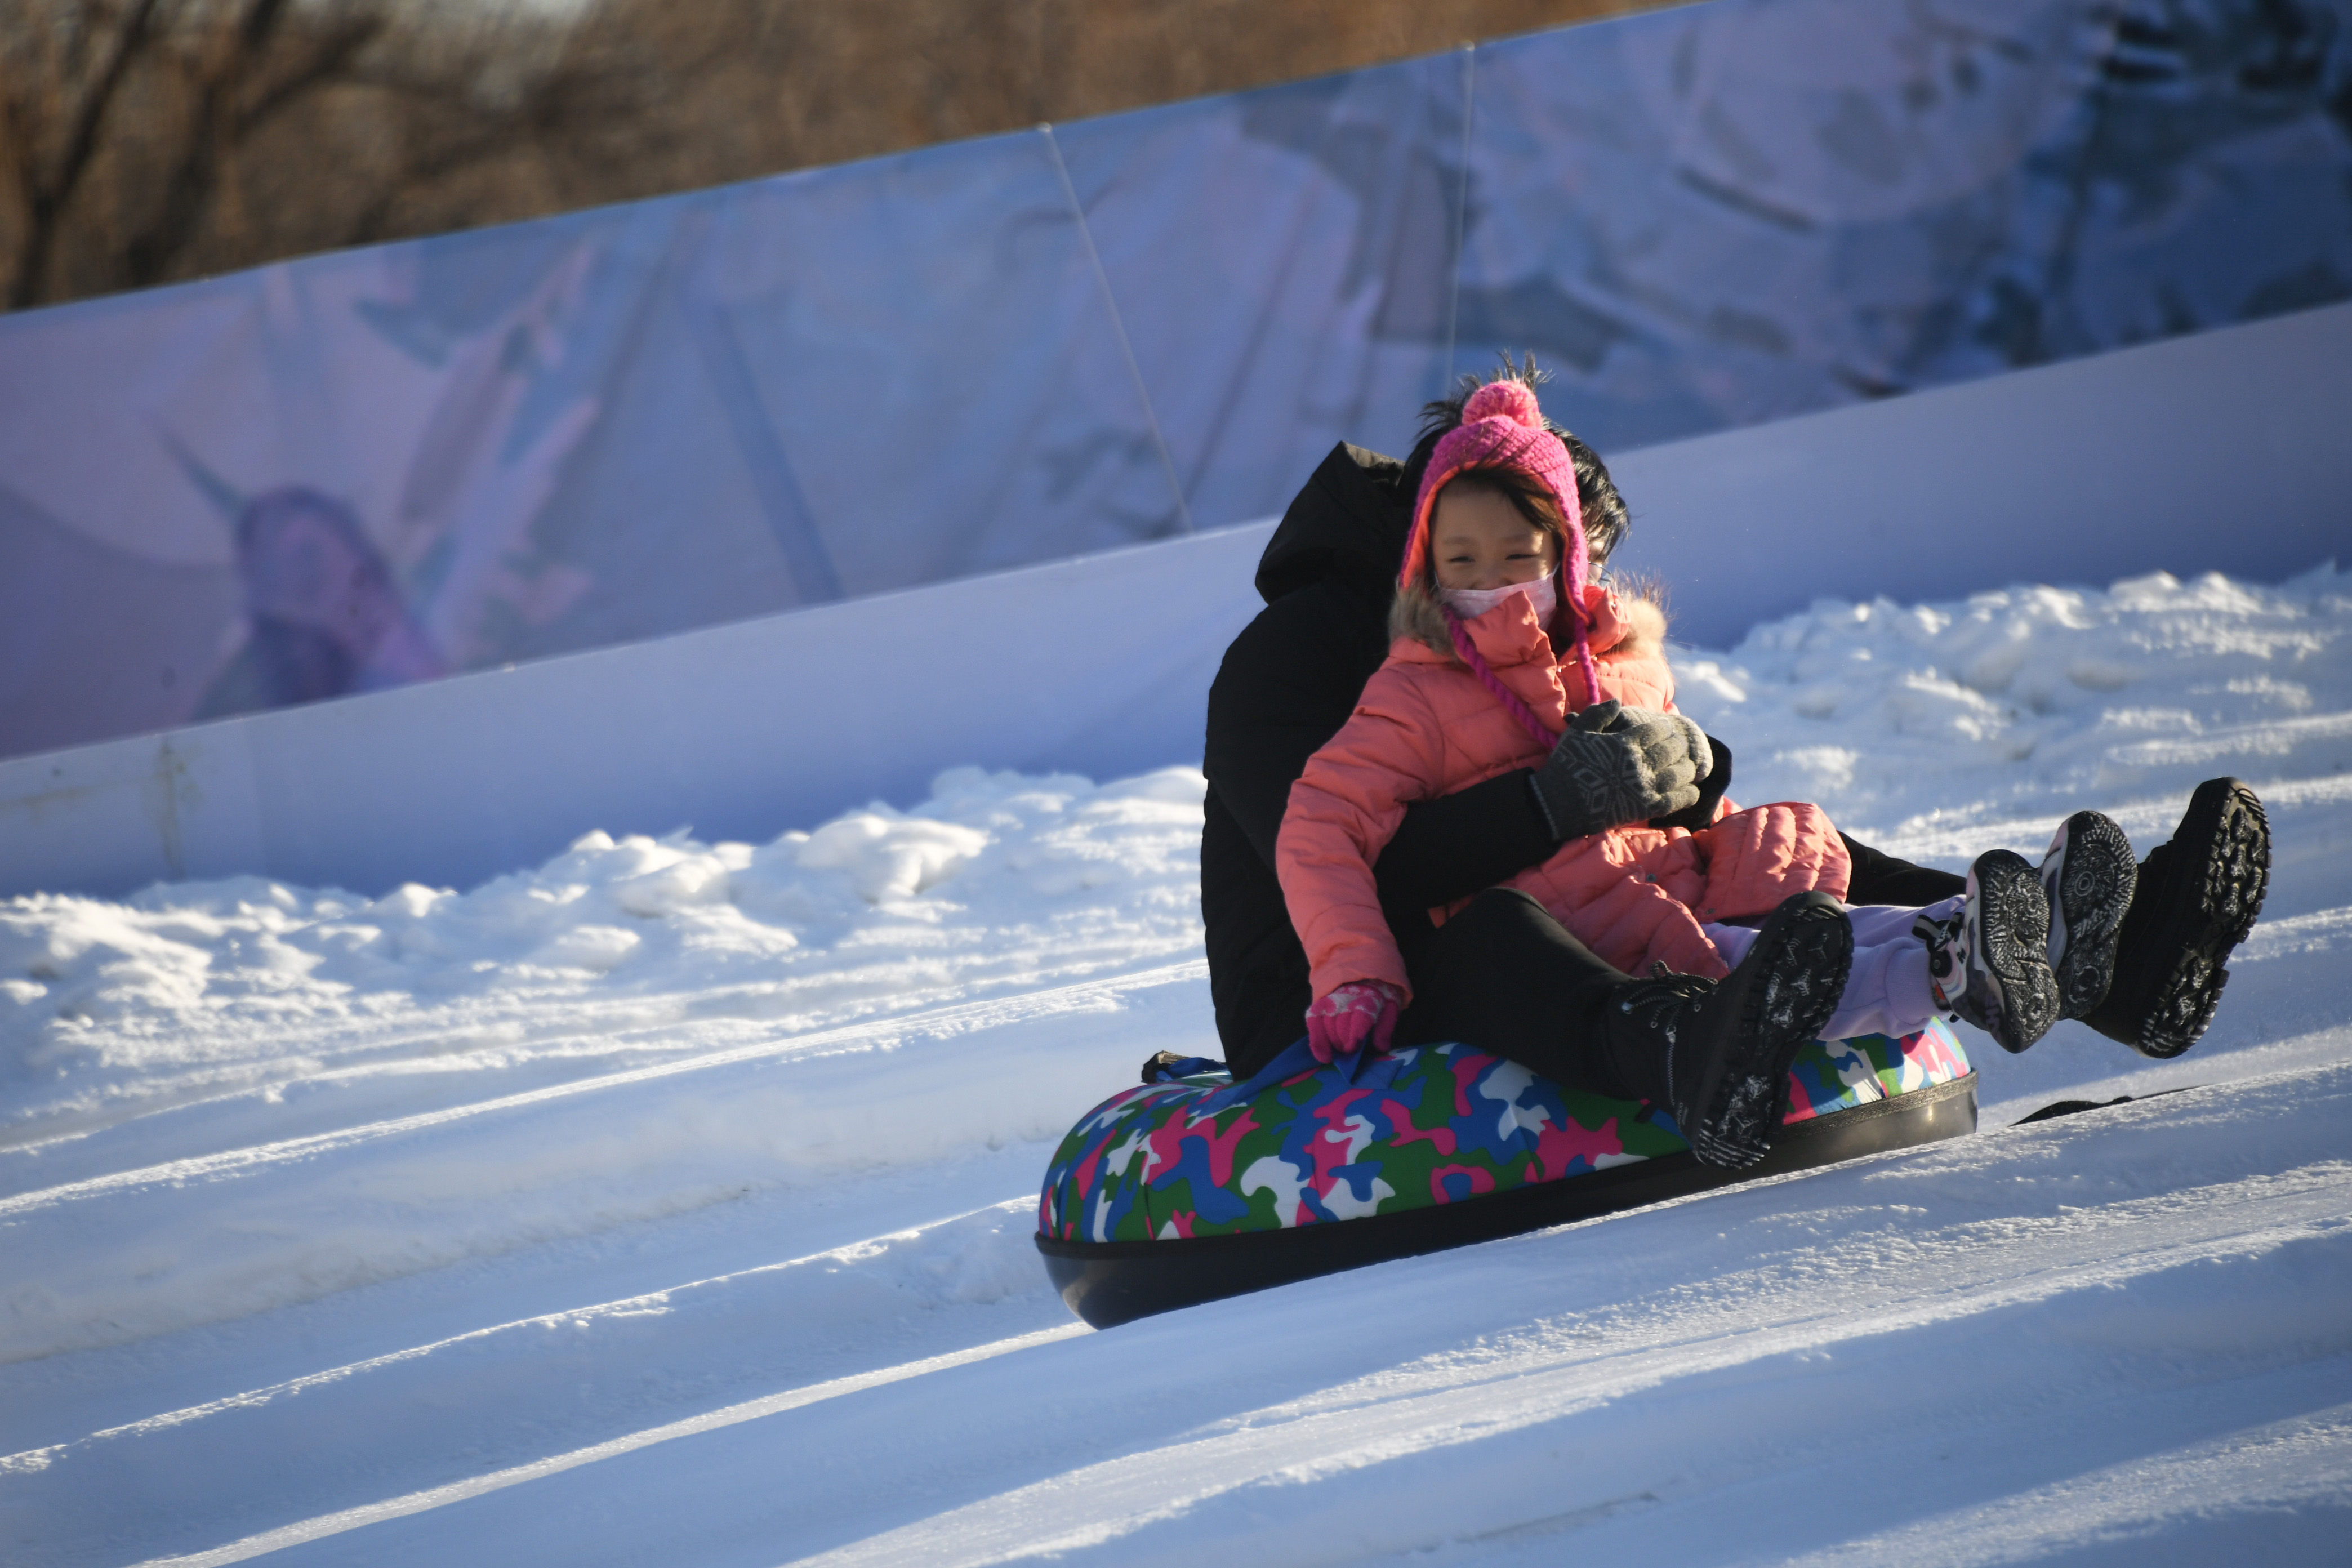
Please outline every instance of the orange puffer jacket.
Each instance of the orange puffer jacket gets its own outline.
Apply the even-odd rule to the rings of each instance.
[[[1313,757],[1292,789],[1277,844],[1276,867],[1290,914],[1310,960],[1312,990],[1318,998],[1346,982],[1374,979],[1412,989],[1381,908],[1370,868],[1399,826],[1408,802],[1448,795],[1506,771],[1540,764],[1548,752],[1455,658],[1410,636],[1397,638],[1346,725]],[[1727,801],[1713,824],[1696,833],[1635,825],[1568,842],[1549,860],[1504,884],[1528,892],[1610,964],[1639,975],[1658,961],[1677,971],[1718,978],[1728,971],[1700,924],[1765,913],[1791,893],[1817,889],[1843,898],[1852,863],[1832,825],[1816,805],[1786,803],[1736,812]],[[1593,700],[1571,658],[1562,660],[1522,595],[1465,624],[1475,645],[1505,684],[1555,728]],[[1627,627],[1615,597],[1599,587],[1588,590],[1589,643],[1602,691],[1632,707],[1672,710],[1673,678],[1660,651],[1626,646]],[[1460,905],[1431,912],[1440,921]]]

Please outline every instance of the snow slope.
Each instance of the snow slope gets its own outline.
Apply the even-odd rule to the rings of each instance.
[[[1213,1052],[1194,890],[1200,775],[1183,768],[1112,784],[951,771],[916,812],[874,808],[761,847],[591,837],[549,864],[463,892],[407,887],[379,901],[252,880],[155,888],[121,903],[47,896],[0,904],[0,1557],[12,1563],[279,1561],[778,1563],[785,1561],[1549,1562],[1590,1549],[1665,1562],[2345,1561],[2352,1510],[2352,1010],[2336,978],[2352,946],[2352,577],[2324,569],[2281,587],[2149,578],[2092,593],[2027,587],[1935,606],[1820,605],[1724,652],[1680,655],[1685,704],[1737,752],[1738,798],[1814,797],[1859,837],[1949,866],[1998,844],[2033,852],[2065,809],[2100,805],[2147,847],[2162,839],[2196,780],[2235,772],[2263,791],[2279,846],[2272,894],[2209,1040],[2178,1063],[2149,1064],[2071,1024],[2017,1058],[1971,1037],[1986,1116],[1978,1138],[1088,1333],[1049,1294],[1029,1243],[1034,1186],[1059,1131],[1158,1048]],[[2186,1091],[2027,1128],[2008,1125],[2050,1099]]]

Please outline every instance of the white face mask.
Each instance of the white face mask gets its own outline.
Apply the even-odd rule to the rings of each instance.
[[[1476,590],[1440,588],[1440,600],[1460,618],[1472,620],[1518,595],[1528,595],[1538,626],[1548,625],[1558,605],[1556,573],[1548,573],[1538,579],[1492,589]]]

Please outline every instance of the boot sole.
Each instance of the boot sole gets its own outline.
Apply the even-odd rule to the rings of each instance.
[[[1761,980],[1743,998],[1738,1036],[1745,1047],[1726,1064],[1699,1127],[1685,1130],[1696,1154],[1704,1163],[1726,1170],[1746,1170],[1766,1157],[1771,1135],[1786,1114],[1789,1074],[1796,1055],[1815,1037],[1834,1012],[1851,971],[1853,931],[1837,902],[1825,899],[1785,907],[1768,921],[1749,955],[1766,954]]]
[[[2174,841],[2176,853],[2193,853],[2195,898],[2183,907],[2161,913],[2157,950],[2166,954],[2144,1009],[2136,1019],[2123,1020],[2125,1042],[2147,1057],[2164,1060],[2185,1052],[2209,1027],[2227,982],[2226,959],[2255,924],[2266,894],[2272,851],[2266,816],[2255,793],[2235,778],[2225,778],[2200,784]]]
[[[1988,1032],[2009,1052],[2021,1053],[2041,1039],[2059,1016],[2059,989],[2046,958],[2048,937],[2047,901],[2035,868],[2022,858],[2006,850],[1990,852],[1979,858],[1971,870],[1979,889],[1979,931],[1974,951],[1993,984],[1991,994],[1979,999],[1989,1005]]]
[[[2105,999],[2113,979],[2117,942],[2137,879],[2137,862],[2127,837],[2110,818],[2091,810],[2075,813],[2063,826],[2067,847],[2052,910],[2053,918],[2064,921],[2065,948],[2053,971],[2059,995],[2058,1017],[2074,1019],[2085,1017]]]

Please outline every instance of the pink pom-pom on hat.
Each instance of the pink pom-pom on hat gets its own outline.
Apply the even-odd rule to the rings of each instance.
[[[1589,650],[1584,604],[1590,561],[1573,461],[1565,442],[1545,425],[1534,388],[1507,376],[1479,386],[1465,403],[1463,423],[1439,438],[1422,480],[1399,576],[1400,587],[1414,584],[1427,566],[1431,521],[1437,496],[1454,478],[1475,469],[1515,469],[1538,479],[1552,494],[1566,522],[1568,536],[1559,570],[1564,592],[1559,596],[1575,621],[1574,654],[1589,693],[1600,689]]]
[[[1483,384],[1465,402],[1464,423],[1469,424],[1490,418],[1503,418],[1526,427],[1542,428],[1543,421],[1538,400],[1533,389],[1518,380],[1504,379]]]

